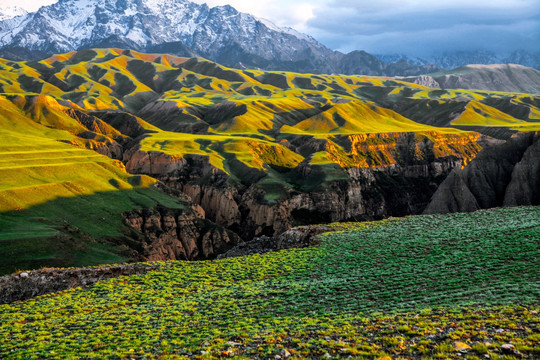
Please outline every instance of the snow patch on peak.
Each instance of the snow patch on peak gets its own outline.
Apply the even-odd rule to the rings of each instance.
[[[269,29],[273,31],[274,31],[287,34],[294,36],[299,39],[311,42],[316,41],[311,36],[301,33],[294,29],[289,27],[283,27],[283,28],[276,25],[272,22],[271,21],[264,18],[254,17],[255,19],[263,24]]]
[[[282,28],[282,32],[284,32],[290,35],[294,36],[299,39],[311,42],[315,42],[316,40],[312,37],[306,34],[300,32],[294,29],[289,27],[284,27],[286,28]]]
[[[28,12],[24,9],[20,7],[16,6],[9,6],[5,7],[0,7],[0,21],[2,21],[14,18],[20,16],[24,16],[28,14]]]
[[[137,51],[162,51],[174,53],[183,52],[188,48],[190,54],[195,54],[233,66],[237,65],[241,59],[245,65],[244,58],[253,59],[250,66],[258,67],[260,63],[313,61],[312,58],[333,56],[333,52],[312,38],[290,28],[282,28],[265,19],[259,19],[249,14],[240,12],[230,6],[218,6],[210,8],[206,3],[200,4],[187,0],[60,0],[54,4],[42,7],[36,13],[6,21],[0,22],[0,47],[19,47],[51,53],[61,53],[83,48],[112,46],[130,48]]]
[[[172,5],[171,1],[165,0],[144,0],[143,3],[150,10],[155,13],[159,13],[166,5]],[[175,5],[179,6],[178,5],[184,2],[180,1],[173,1],[174,5]]]
[[[269,20],[268,20],[264,18],[255,17],[255,19],[264,24],[265,26],[271,30],[275,31],[282,32],[282,29]]]

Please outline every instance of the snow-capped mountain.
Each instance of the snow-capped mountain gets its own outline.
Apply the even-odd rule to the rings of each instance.
[[[28,14],[28,12],[24,9],[20,7],[16,6],[8,6],[6,7],[0,7],[0,21],[8,20],[19,16],[23,16]]]
[[[144,51],[154,50],[156,46],[183,55],[190,50],[194,53],[228,65],[240,65],[270,68],[272,63],[283,66],[304,62],[307,68],[317,66],[323,71],[332,71],[328,57],[334,57],[333,52],[312,38],[291,29],[282,29],[266,21],[238,11],[229,5],[210,8],[205,4],[200,5],[186,0],[61,0],[55,4],[44,7],[5,26],[0,23],[0,47],[4,48],[3,55],[15,51],[22,52],[22,48],[30,51],[20,57],[32,57],[32,52],[48,54],[92,47],[122,47]]]
[[[353,52],[346,55],[329,49],[311,37],[290,28],[281,28],[267,20],[242,13],[227,5],[210,8],[205,4],[200,5],[187,0],[61,0],[54,4],[42,7],[36,12],[0,22],[0,57],[16,60],[38,59],[56,53],[95,47],[118,47],[150,52],[160,52],[183,56],[201,56],[228,66],[319,73],[333,73],[383,75],[397,74],[406,75],[415,75],[429,71],[421,66],[400,62],[398,66],[387,65],[375,57],[364,52]]]
[[[17,7],[0,9],[0,57],[16,60],[39,59],[53,54],[93,47],[118,47],[147,52],[160,52],[183,56],[201,56],[228,66],[274,70],[287,70],[300,72],[411,76],[435,72],[441,69],[452,69],[468,64],[514,63],[540,69],[540,55],[521,51],[503,56],[488,52],[450,52],[423,59],[401,55],[380,55],[374,56],[363,51],[356,51],[346,54],[331,50],[307,35],[290,28],[279,27],[267,20],[242,13],[227,5],[210,8],[205,4],[200,5],[187,0],[60,0],[55,4],[41,7],[37,12],[29,13]]]

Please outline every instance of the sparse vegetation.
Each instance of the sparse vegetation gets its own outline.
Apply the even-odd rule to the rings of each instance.
[[[339,225],[344,231],[324,235],[320,247],[208,262],[163,262],[160,270],[145,275],[120,278],[99,283],[88,290],[76,289],[15,304],[0,306],[0,356],[14,359],[41,358],[277,358],[389,358],[409,359],[416,358],[453,359],[465,356],[471,359],[482,359],[486,354],[495,359],[536,358],[540,355],[538,339],[540,284],[537,277],[540,266],[540,207],[525,207],[440,216],[424,216],[362,224]]]

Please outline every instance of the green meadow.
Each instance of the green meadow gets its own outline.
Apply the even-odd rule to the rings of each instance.
[[[100,358],[174,359],[191,358],[274,358],[445,359],[485,359],[487,354],[491,359],[539,358],[540,354],[539,333],[540,207],[522,207],[461,214],[422,216],[368,223],[338,225],[340,231],[323,235],[317,247],[214,261],[161,263],[161,269],[144,275],[119,278],[99,283],[88,289],[79,288],[18,303],[0,306],[0,357],[13,359]]]

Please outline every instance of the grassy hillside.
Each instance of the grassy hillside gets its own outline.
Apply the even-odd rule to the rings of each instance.
[[[153,132],[144,142],[143,150],[159,151],[165,137],[175,143],[165,146],[167,154],[180,156],[193,155],[209,156],[213,164],[233,176],[241,177],[242,171],[235,173],[235,167],[227,165],[227,160],[234,159],[249,167],[265,170],[272,165],[294,167],[303,159],[317,164],[320,156],[287,147],[298,155],[288,154],[284,146],[293,141],[305,142],[314,137],[324,141],[330,154],[325,157],[338,164],[350,164],[362,167],[388,165],[398,162],[394,145],[389,144],[390,152],[382,160],[376,151],[366,151],[356,164],[351,158],[343,159],[348,151],[335,136],[346,138],[353,135],[390,133],[395,138],[406,132],[453,134],[471,137],[457,128],[480,130],[485,127],[503,127],[513,130],[531,131],[540,129],[537,119],[539,100],[529,95],[462,90],[436,90],[390,78],[355,76],[298,74],[283,72],[242,71],[224,67],[202,59],[189,59],[156,54],[145,54],[117,49],[94,49],[58,55],[41,61],[15,63],[3,60],[0,64],[0,87],[5,94],[45,94],[57,100],[66,101],[86,111],[126,111],[154,125]],[[470,159],[470,150],[460,147],[446,148],[450,150],[439,155]],[[251,138],[241,151],[227,142],[230,136]],[[48,113],[39,117],[44,125],[59,126],[54,113]],[[192,138],[187,134],[195,134],[205,145],[194,144]],[[76,126],[65,120],[60,125],[76,130]],[[262,152],[268,153],[262,162],[254,154]],[[444,145],[444,138],[435,147]],[[511,102],[514,108],[504,107]]]
[[[133,258],[133,253],[108,242],[107,238],[120,237],[124,229],[122,212],[143,207],[151,207],[161,204],[174,208],[183,208],[182,204],[150,186],[157,181],[145,175],[132,175],[127,173],[122,162],[88,149],[89,145],[100,143],[99,135],[106,141],[115,140],[95,132],[92,140],[77,137],[77,133],[91,133],[81,123],[64,112],[66,108],[52,98],[0,97],[0,156],[0,252],[4,255],[0,265],[0,274],[22,269],[44,266],[77,266],[125,261]],[[121,135],[111,128],[112,136]]]
[[[525,98],[520,94],[435,90],[395,79],[361,76],[316,75],[279,72],[245,71],[227,68],[202,59],[189,59],[157,54],[145,54],[117,49],[94,49],[58,55],[41,61],[25,62],[1,61],[0,86],[5,94],[45,94],[57,100],[67,101],[85,111],[115,112],[126,111],[141,118],[154,126],[142,145],[142,151],[159,151],[163,148],[167,154],[176,156],[197,155],[208,156],[214,166],[239,179],[246,173],[245,167],[258,169],[278,183],[282,175],[272,173],[270,167],[294,168],[301,160],[318,166],[322,162],[361,167],[389,165],[399,162],[396,146],[399,135],[408,132],[418,132],[417,153],[423,140],[432,141],[434,137],[421,135],[430,133],[449,134],[465,137],[456,143],[474,142],[474,137],[454,127],[475,129],[492,125],[490,106],[484,103],[494,98],[517,102]],[[392,133],[386,149],[366,147],[356,153],[343,144],[351,142],[354,135]],[[436,136],[435,149],[445,148],[437,157],[451,156],[470,161],[476,151],[466,145],[444,146],[449,139]],[[454,121],[457,113],[450,104],[472,100],[480,102],[485,112],[475,116],[473,121]],[[521,103],[530,110],[530,118],[510,121],[511,128],[538,129],[536,118],[538,99],[532,98],[532,103]],[[327,143],[325,151],[299,149],[289,144],[309,142],[313,137]],[[45,125],[58,126],[58,121],[51,122],[51,113],[39,117]],[[426,121],[425,117],[450,118],[444,123]],[[61,125],[76,130],[74,125],[64,120]],[[428,100],[430,105],[420,109],[416,106]],[[230,136],[238,137],[238,143],[230,142]]]
[[[425,357],[440,359],[464,357],[476,360],[488,355],[493,359],[537,358],[540,354],[539,331],[540,207],[526,207],[441,216],[422,216],[371,223],[338,225],[344,230],[323,236],[320,247],[208,262],[181,262],[163,263],[160,271],[102,282],[87,290],[76,289],[15,304],[0,306],[0,356],[11,358],[158,358],[273,358],[290,356],[294,358],[377,358],[386,356],[403,359]],[[504,344],[511,344],[510,349],[505,351]]]
[[[189,164],[194,157],[208,159],[208,174],[219,174],[235,187],[257,185],[261,191],[260,202],[271,205],[295,192],[303,193],[324,188],[329,183],[348,179],[347,168],[375,168],[391,165],[425,165],[433,161],[456,160],[468,163],[480,150],[478,131],[494,127],[509,132],[539,129],[540,99],[534,95],[460,90],[436,90],[395,79],[378,77],[304,74],[230,69],[203,59],[189,59],[157,54],[145,54],[119,49],[95,49],[56,55],[41,61],[19,62],[0,60],[0,248],[7,255],[0,263],[0,273],[31,267],[94,264],[127,259],[132,256],[112,244],[126,231],[121,212],[162,204],[181,209],[183,204],[157,191],[151,186],[157,180],[143,175],[132,176],[129,172],[165,177],[170,169],[179,169],[182,160]],[[199,184],[214,181],[204,174],[181,174]],[[308,166],[312,177],[299,176]],[[133,153],[139,158],[131,162]]]

